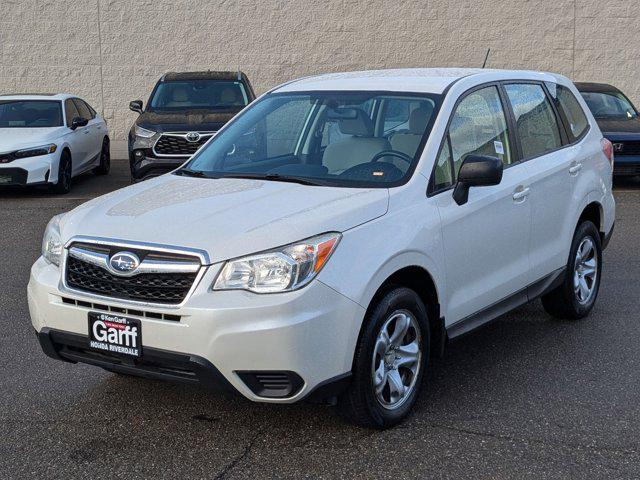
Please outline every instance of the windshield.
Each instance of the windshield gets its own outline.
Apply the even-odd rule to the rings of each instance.
[[[238,110],[248,104],[248,98],[242,82],[236,81],[204,80],[189,80],[187,81],[173,81],[159,83],[153,93],[148,105],[147,110],[169,110],[208,109],[229,109]]]
[[[16,100],[4,101],[0,100],[0,128],[42,128],[63,126],[61,104],[59,101],[21,100]]]
[[[265,178],[269,180],[305,180],[299,182],[323,185],[387,187],[404,183],[412,173],[434,119],[440,96],[428,94],[387,93],[347,91],[343,92],[312,92],[268,95],[247,110],[224,129],[184,167],[182,174],[216,177],[238,177]]]
[[[589,108],[595,117],[618,116],[633,118],[637,116],[637,112],[631,103],[622,93],[616,92],[581,92]]]

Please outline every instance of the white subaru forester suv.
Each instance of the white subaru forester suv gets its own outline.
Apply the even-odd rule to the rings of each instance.
[[[289,403],[307,399],[332,399],[347,417],[364,426],[391,427],[406,416],[416,401],[431,356],[441,354],[447,342],[538,296],[553,317],[579,319],[590,313],[599,291],[603,251],[613,231],[612,150],[574,86],[563,76],[540,72],[436,69],[415,69],[332,74],[292,81],[269,92],[240,113],[182,167],[173,173],[102,196],[50,221],[43,240],[42,255],[33,266],[28,290],[30,314],[44,352],[55,359],[92,364],[117,373],[194,383],[233,390],[254,401]]]

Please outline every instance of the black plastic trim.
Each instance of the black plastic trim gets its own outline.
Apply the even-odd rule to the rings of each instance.
[[[468,333],[494,320],[500,316],[530,301],[532,301],[557,287],[564,279],[566,267],[562,267],[541,279],[497,302],[483,309],[478,312],[458,321],[452,325],[446,327],[448,340],[452,340]]]
[[[608,246],[610,242],[614,232],[615,226],[615,222],[614,222],[609,232],[605,234],[602,243],[602,250],[604,251]]]
[[[351,383],[352,379],[352,372],[347,372],[345,373],[328,379],[318,384],[305,395],[302,400],[314,403],[325,403],[329,400],[329,403],[334,403],[333,400],[345,391]]]
[[[92,351],[88,347],[89,338],[86,336],[43,327],[37,335],[42,349],[46,355],[54,359],[72,363],[84,363],[100,367],[110,371],[148,378],[200,385],[210,390],[237,393],[237,391],[211,362],[201,357],[195,355],[172,352],[143,346],[142,357],[138,359],[114,356]]]

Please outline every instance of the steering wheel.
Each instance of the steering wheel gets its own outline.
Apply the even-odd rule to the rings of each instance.
[[[377,162],[380,158],[388,156],[392,156],[401,159],[409,164],[413,162],[413,158],[406,154],[402,152],[394,150],[385,150],[376,154],[370,161],[372,163]]]

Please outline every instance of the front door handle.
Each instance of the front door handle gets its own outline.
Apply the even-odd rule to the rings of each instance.
[[[569,173],[572,175],[577,175],[581,170],[583,166],[582,163],[577,163],[572,165],[571,165],[569,169]]]
[[[522,203],[530,193],[530,189],[529,187],[525,187],[519,186],[513,194],[512,199],[517,203]]]

